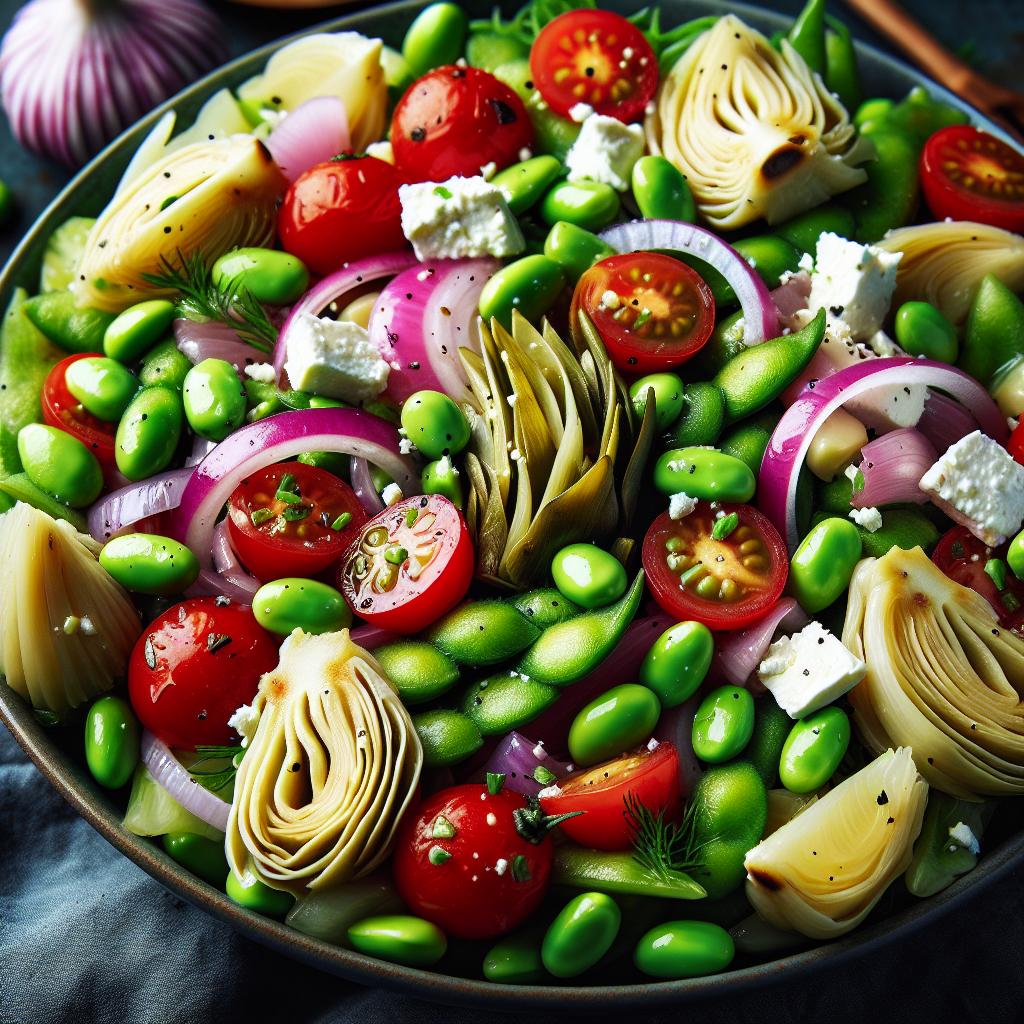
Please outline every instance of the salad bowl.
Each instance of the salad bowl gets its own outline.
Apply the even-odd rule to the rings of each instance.
[[[78,750],[78,730],[45,729],[18,695],[0,682],[0,717],[50,784],[119,851],[130,858],[166,888],[276,952],[361,984],[390,988],[433,1001],[510,1009],[569,1009],[586,1012],[680,1004],[779,983],[792,983],[824,965],[836,965],[886,944],[904,942],[915,932],[925,932],[932,920],[967,904],[982,886],[994,885],[1024,859],[1024,834],[1014,813],[1006,815],[977,867],[936,896],[912,903],[887,898],[862,928],[845,938],[758,963],[744,963],[721,975],[680,981],[607,985],[504,985],[452,974],[447,975],[389,963],[309,937],[278,922],[238,906],[225,895],[189,873],[152,842],[129,833],[121,824],[123,809],[91,779]],[[104,207],[136,148],[164,112],[172,109],[187,122],[215,90],[236,86],[259,71],[285,39],[231,62],[148,115],[95,158],[55,199],[24,238],[0,276],[0,301],[6,306],[17,286],[33,287],[48,237],[67,217],[95,215]],[[974,122],[1001,137],[1002,132],[955,97],[903,64],[863,44],[858,44],[860,66],[870,94],[898,98],[922,83],[935,96],[970,113]],[[319,27],[323,30],[355,30],[396,46],[422,4],[405,0],[345,16]],[[786,27],[788,20],[765,10],[720,0],[666,0],[660,5],[666,21],[675,22],[706,14],[735,13],[766,33]],[[601,5],[627,14],[635,4],[611,0]],[[482,17],[489,13],[489,3],[471,3],[466,6]]]

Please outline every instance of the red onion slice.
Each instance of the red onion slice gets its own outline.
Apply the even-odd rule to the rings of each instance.
[[[810,293],[812,284],[810,275],[805,270],[790,276],[785,282],[770,292],[781,322],[788,325],[794,315],[799,312],[808,308]]]
[[[353,458],[350,462],[350,480],[353,490],[367,514],[372,517],[382,510],[385,506],[373,483],[368,462],[363,458]]]
[[[958,402],[948,396],[935,391],[930,391],[922,415],[915,428],[933,445],[937,453],[943,453],[956,442],[979,428],[973,416]]]
[[[902,502],[925,503],[930,499],[918,486],[920,479],[937,459],[937,451],[924,435],[914,428],[904,428],[887,433],[870,442],[862,448],[859,469],[863,476],[864,486],[852,492],[851,505],[855,508],[865,508]]]
[[[734,686],[745,686],[762,660],[777,630],[783,625],[790,629],[799,629],[810,620],[793,597],[783,597],[769,613],[755,623],[742,630],[715,635],[715,650],[712,671]]]
[[[663,711],[654,732],[654,738],[660,742],[670,743],[676,750],[678,758],[681,793],[685,797],[692,793],[704,772],[693,750],[692,741],[692,731],[694,718],[700,702],[700,697],[696,695],[680,705]]]
[[[744,322],[744,341],[749,347],[779,334],[778,313],[771,295],[761,278],[750,266],[742,255],[710,231],[689,223],[666,220],[643,220],[615,225],[600,234],[601,240],[619,252],[629,252],[645,250],[673,250],[687,253],[704,261],[721,273],[732,287],[740,304]]]
[[[165,472],[110,492],[90,508],[87,519],[90,534],[98,542],[105,543],[112,538],[131,531],[135,525],[145,519],[175,509],[179,504],[192,470],[185,468]]]
[[[237,592],[248,593],[248,600],[244,603],[251,603],[251,598],[261,585],[260,581],[247,571],[240,561],[231,544],[227,521],[223,518],[214,529],[211,555],[214,566],[219,578],[228,581]]]
[[[141,756],[144,764],[156,782],[163,787],[176,802],[206,823],[223,832],[227,829],[230,804],[202,786],[196,780],[175,757],[166,745],[147,730],[141,736]]]
[[[199,322],[177,317],[173,323],[173,333],[178,349],[194,364],[208,358],[222,359],[232,364],[241,375],[246,365],[269,361],[270,355],[242,340],[234,328],[227,324],[216,322]]]
[[[274,128],[266,142],[267,148],[290,184],[307,170],[349,149],[350,139],[347,113],[344,105],[338,96],[319,96],[306,101],[287,114]]]
[[[505,788],[529,796],[536,796],[538,792],[551,782],[538,782],[534,776],[536,769],[541,766],[558,779],[564,778],[572,770],[570,765],[551,756],[541,744],[530,740],[518,732],[514,731],[501,739],[478,776],[482,782],[488,772],[503,774]]]
[[[396,641],[407,638],[379,626],[368,623],[364,623],[352,628],[350,632],[352,642],[371,652],[377,648]]]

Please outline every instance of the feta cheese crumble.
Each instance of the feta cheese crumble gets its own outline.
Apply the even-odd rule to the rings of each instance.
[[[606,184],[619,191],[629,190],[633,166],[643,154],[644,146],[643,129],[641,125],[627,125],[614,118],[594,113],[583,121],[579,135],[567,155],[565,162],[568,172],[568,179],[573,182],[590,180]]]
[[[403,493],[400,486],[396,483],[392,482],[385,487],[381,493],[381,497],[387,507],[391,506],[403,499]]]
[[[246,748],[254,735],[258,725],[260,714],[252,705],[242,705],[232,714],[227,723],[228,727],[234,730],[242,739],[242,746]]]
[[[276,382],[277,374],[273,364],[269,363],[257,363],[244,366],[244,372],[246,376],[255,381],[267,384],[272,384]]]
[[[395,162],[391,141],[384,140],[367,144],[365,151],[366,155],[383,161],[393,165]]]
[[[882,527],[883,523],[881,512],[875,507],[866,507],[859,509],[852,509],[849,513],[849,518],[859,526],[871,533],[875,532]]]
[[[595,113],[594,109],[591,105],[580,102],[572,106],[569,111],[569,116],[571,120],[577,123],[583,123],[588,118]]]
[[[287,354],[284,366],[292,389],[357,404],[376,397],[387,387],[390,367],[370,340],[366,329],[350,321],[336,321],[302,312],[293,322],[289,332]]]
[[[671,519],[676,520],[680,520],[691,514],[695,509],[698,503],[698,499],[689,495],[684,492],[680,492],[670,496],[669,503],[669,514]]]
[[[981,852],[979,840],[968,825],[961,821],[950,827],[948,833],[951,839],[962,847],[966,849],[974,856],[978,856]]]

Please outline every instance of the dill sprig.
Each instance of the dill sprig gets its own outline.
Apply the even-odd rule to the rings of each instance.
[[[178,304],[181,314],[188,319],[199,321],[217,321],[233,327],[240,339],[266,353],[272,352],[278,333],[262,305],[248,289],[240,285],[237,279],[215,282],[210,268],[201,253],[183,254],[179,249],[176,263],[161,255],[162,271],[156,274],[142,274],[145,280],[156,287],[179,292]]]
[[[199,756],[188,768],[189,773],[202,781],[205,788],[217,792],[225,788],[233,782],[245,749],[236,745],[202,745],[196,747],[196,752]],[[222,761],[230,758],[228,766],[201,768],[197,767],[215,761]]]
[[[697,844],[694,807],[692,803],[687,806],[682,821],[678,824],[666,820],[664,809],[656,815],[639,801],[630,790],[624,798],[624,812],[632,837],[634,859],[654,875],[667,881],[674,875],[690,872],[702,866],[703,862],[699,856],[701,847]]]

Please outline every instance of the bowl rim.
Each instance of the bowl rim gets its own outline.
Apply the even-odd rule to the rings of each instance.
[[[113,847],[178,896],[233,927],[243,935],[293,959],[363,985],[381,986],[434,1002],[494,1009],[572,1010],[583,1012],[689,1003],[715,996],[740,994],[772,984],[799,980],[822,967],[838,965],[907,937],[967,902],[976,892],[1004,877],[1024,859],[1024,831],[1008,837],[984,856],[975,869],[939,893],[839,939],[766,962],[703,978],[606,986],[511,985],[400,966],[310,936],[238,905],[176,863],[157,844],[125,831],[109,799],[60,752],[23,699],[0,680],[0,718],[47,781]],[[166,112],[211,94],[232,78],[295,39],[317,32],[361,29],[374,36],[390,18],[409,17],[428,0],[397,0],[324,21],[256,48],[215,69],[151,111],[111,142],[64,186],[30,226],[0,273],[0,299],[5,306],[17,282],[20,265],[39,243],[40,234],[63,219],[100,167],[133,139],[140,141]],[[858,40],[857,51],[888,74],[927,86],[930,93],[968,113],[974,122],[1010,142],[1004,131],[954,94],[900,60]],[[663,0],[662,6],[735,13],[756,24],[782,28],[790,22],[786,15],[745,3],[722,0]],[[640,0],[606,0],[603,6],[636,8]]]

